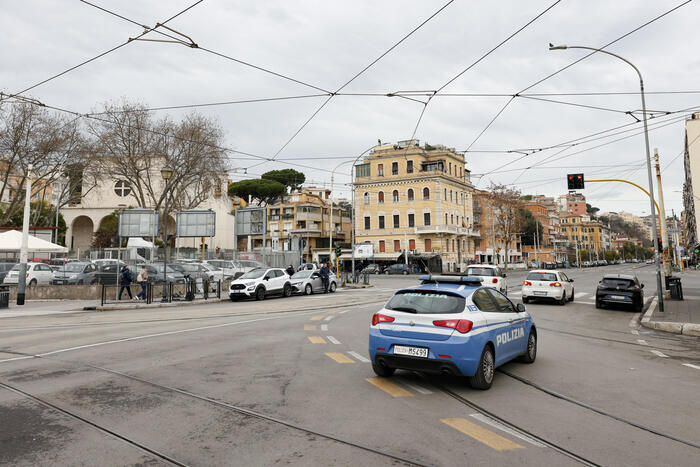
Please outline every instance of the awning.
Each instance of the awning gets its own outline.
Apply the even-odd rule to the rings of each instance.
[[[68,249],[64,247],[39,238],[31,235],[28,235],[28,252],[62,253],[68,252]],[[17,230],[10,230],[0,234],[0,252],[20,252],[22,241],[22,232]]]
[[[147,241],[140,237],[129,237],[128,240],[127,244],[127,248],[153,248],[155,247],[153,243]]]
[[[355,261],[362,260],[370,260],[368,261],[377,260],[395,260],[399,258],[402,254],[401,252],[393,252],[389,253],[383,252],[385,253],[376,253],[371,257],[361,257],[355,256]],[[340,260],[352,260],[352,253],[344,253],[340,256]]]

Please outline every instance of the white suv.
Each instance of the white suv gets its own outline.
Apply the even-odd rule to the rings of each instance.
[[[507,295],[507,291],[506,274],[501,271],[499,267],[492,265],[470,265],[467,269],[466,276],[479,277],[482,279],[482,286],[492,287]]]
[[[53,272],[49,266],[43,263],[33,263],[27,263],[26,278],[26,285],[31,286],[39,284],[49,284],[53,276]],[[16,264],[7,274],[4,280],[3,284],[18,284],[20,265]]]
[[[282,268],[256,268],[244,274],[230,284],[229,291],[229,296],[233,302],[241,298],[249,298],[253,297],[257,300],[263,300],[267,295],[280,294],[288,298],[292,293],[292,288],[289,275]]]

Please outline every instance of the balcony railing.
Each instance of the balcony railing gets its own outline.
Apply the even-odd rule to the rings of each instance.
[[[415,226],[415,234],[441,234],[445,233],[450,234],[472,236],[480,236],[480,231],[472,229],[458,226],[454,225],[438,224],[439,225],[421,226]]]

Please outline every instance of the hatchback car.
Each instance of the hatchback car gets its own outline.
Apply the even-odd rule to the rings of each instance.
[[[324,292],[323,282],[318,271],[304,270],[295,273],[290,280],[294,293],[303,293],[307,295]],[[328,291],[332,293],[336,291],[337,287],[337,278],[335,274],[331,272],[329,276],[329,284]]]
[[[541,299],[555,300],[561,305],[565,305],[567,301],[573,301],[575,292],[573,285],[574,280],[569,278],[564,272],[556,270],[533,270],[527,274],[522,287],[522,297],[523,303],[527,303],[532,300]]]
[[[49,284],[53,275],[51,268],[46,263],[27,263],[26,276],[26,284],[29,286],[34,286],[40,284]],[[3,281],[4,284],[18,284],[19,273],[20,269],[20,264],[16,264],[9,271]]]
[[[471,386],[478,389],[487,389],[492,385],[495,368],[517,358],[530,364],[535,361],[537,349],[537,334],[534,322],[521,303],[515,305],[503,294],[493,288],[482,286],[480,279],[466,276],[420,276],[422,285],[397,291],[384,307],[373,315],[369,333],[369,351],[374,372],[379,376],[390,376],[398,369],[441,373],[468,377]]]
[[[51,280],[51,284],[56,285],[69,285],[95,284],[98,282],[96,265],[90,262],[70,262],[63,265],[53,272],[53,276]]]
[[[370,263],[360,271],[363,273],[376,274],[378,274],[381,272],[381,268],[378,264],[374,263]]]
[[[257,300],[262,300],[267,296],[275,294],[280,294],[286,297],[291,296],[293,290],[290,282],[290,278],[286,272],[280,268],[261,268],[254,269],[244,274],[237,279],[231,282],[229,289],[229,298],[234,301],[244,298],[249,298],[253,297]]]
[[[410,270],[409,266],[403,263],[398,263],[387,266],[382,272],[387,275],[394,274],[399,274],[406,275],[410,274]]]
[[[468,276],[481,278],[484,286],[492,287],[507,295],[506,274],[501,271],[499,267],[492,265],[471,265],[467,268],[466,275]]]
[[[643,292],[644,284],[640,283],[639,279],[635,275],[615,274],[605,274],[597,287],[595,304],[596,308],[602,308],[608,305],[615,304],[628,306],[637,312],[641,312],[644,304],[644,296]]]
[[[8,272],[18,263],[0,263],[0,283],[3,283],[3,281]]]

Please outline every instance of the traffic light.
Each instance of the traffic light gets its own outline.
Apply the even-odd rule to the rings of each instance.
[[[663,246],[662,237],[657,237],[658,252],[659,251],[663,251]]]
[[[340,245],[336,245],[335,248],[335,252],[336,258],[339,258],[341,256],[342,250],[341,252],[341,247]]]
[[[567,174],[567,180],[568,190],[580,190],[584,189],[584,176],[583,172],[578,174]]]

